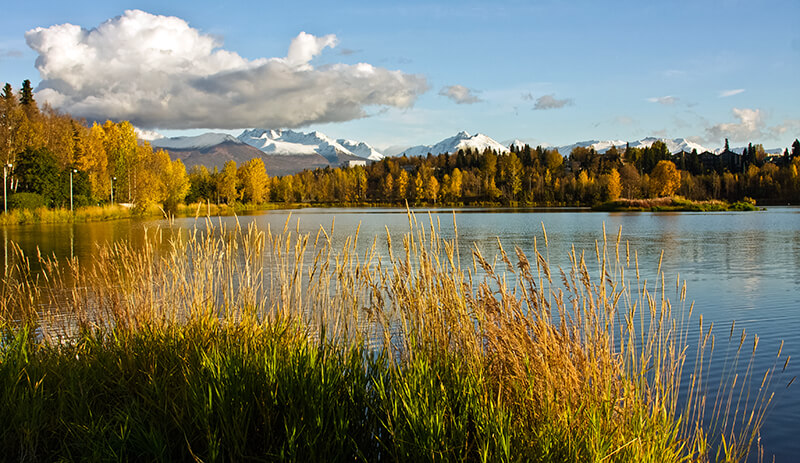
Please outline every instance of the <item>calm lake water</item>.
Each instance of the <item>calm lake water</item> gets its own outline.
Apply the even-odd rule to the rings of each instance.
[[[654,275],[663,250],[663,268],[674,289],[676,277],[687,281],[687,300],[696,302],[694,320],[702,313],[706,327],[713,321],[718,339],[727,338],[732,321],[736,321],[737,337],[742,329],[760,336],[755,371],[764,371],[773,365],[781,340],[785,341],[780,366],[788,354],[794,358],[785,372],[775,376],[773,387],[776,396],[761,437],[768,454],[776,454],[776,461],[798,461],[800,453],[800,380],[787,389],[786,384],[800,372],[800,225],[800,207],[774,207],[762,212],[694,213],[606,213],[565,210],[460,209],[456,210],[416,210],[417,219],[428,224],[428,217],[441,222],[444,238],[453,237],[453,216],[457,223],[462,256],[468,256],[469,248],[475,243],[487,257],[495,256],[498,236],[508,251],[515,246],[531,252],[536,237],[541,247],[544,240],[542,224],[546,227],[551,265],[569,267],[567,253],[573,244],[577,251],[585,250],[589,262],[594,263],[595,242],[602,239],[603,223],[612,242],[621,226],[622,236],[638,254],[639,265],[644,277],[649,279]],[[4,256],[11,241],[18,243],[27,254],[35,256],[37,246],[45,254],[91,260],[97,243],[126,240],[134,244],[142,242],[144,228],[193,228],[196,224],[195,219],[178,219],[171,225],[165,221],[122,221],[67,225],[34,225],[2,228]],[[360,244],[368,247],[376,235],[383,244],[387,225],[397,237],[408,230],[408,216],[403,209],[303,209],[291,211],[272,211],[238,218],[243,225],[253,222],[264,229],[269,224],[274,231],[281,230],[291,213],[291,229],[298,224],[301,232],[315,233],[322,225],[329,231],[335,218],[334,241],[341,242],[360,226]],[[235,218],[220,218],[213,221],[233,226]]]

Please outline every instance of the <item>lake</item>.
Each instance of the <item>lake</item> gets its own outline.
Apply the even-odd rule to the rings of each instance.
[[[441,223],[443,237],[452,238],[455,216],[462,256],[467,256],[474,243],[487,257],[496,255],[498,237],[507,251],[517,246],[530,254],[536,238],[541,249],[544,238],[543,225],[547,232],[551,265],[569,267],[567,253],[572,246],[579,252],[584,250],[590,263],[594,262],[595,242],[601,240],[604,223],[610,241],[614,240],[620,227],[623,237],[638,254],[638,262],[644,278],[654,276],[663,250],[662,268],[674,288],[677,277],[687,282],[687,299],[695,302],[695,320],[702,313],[706,327],[713,321],[717,337],[727,338],[731,324],[735,319],[737,333],[742,329],[760,336],[755,372],[762,372],[773,365],[781,340],[785,341],[780,367],[788,354],[795,358],[786,371],[776,376],[773,385],[776,395],[761,436],[768,455],[774,453],[777,461],[793,461],[800,452],[800,384],[785,387],[791,378],[799,374],[800,348],[800,207],[772,207],[760,212],[690,213],[606,213],[567,209],[497,209],[467,208],[455,210],[415,209],[418,220],[428,224],[429,217]],[[122,241],[141,243],[145,228],[161,227],[166,231],[196,226],[194,218],[180,218],[171,223],[163,220],[15,226],[2,228],[3,252],[7,257],[10,242],[16,242],[28,255],[35,256],[36,250],[62,258],[74,256],[81,260],[91,259],[98,243]],[[291,213],[291,228],[298,226],[301,232],[315,233],[322,225],[329,231],[335,220],[334,243],[341,243],[360,226],[360,246],[369,246],[376,235],[385,250],[385,226],[397,237],[408,230],[408,216],[404,209],[311,209],[269,211],[237,218],[242,225],[252,223],[281,231]],[[235,217],[223,217],[212,221],[233,226]]]

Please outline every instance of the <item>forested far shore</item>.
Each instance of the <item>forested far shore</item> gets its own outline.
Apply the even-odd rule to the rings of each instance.
[[[350,167],[328,168],[277,177],[269,176],[269,156],[255,158],[239,166],[231,160],[220,170],[195,165],[188,171],[180,159],[172,160],[168,151],[153,149],[148,142],[139,140],[132,124],[126,121],[88,124],[35,101],[30,82],[26,80],[18,92],[6,83],[0,99],[0,154],[4,168],[4,193],[8,209],[64,208],[125,203],[137,214],[156,208],[174,213],[180,205],[200,202],[226,205],[280,203],[287,204],[434,205],[589,206],[622,199],[646,199],[679,195],[693,201],[756,202],[760,204],[800,204],[800,142],[796,141],[779,156],[769,156],[761,145],[750,144],[742,153],[732,152],[727,146],[721,154],[689,152],[671,154],[664,143],[656,140],[649,148],[613,147],[602,153],[580,145],[567,154],[543,147],[513,147],[509,153],[465,151],[416,157],[397,157]]]

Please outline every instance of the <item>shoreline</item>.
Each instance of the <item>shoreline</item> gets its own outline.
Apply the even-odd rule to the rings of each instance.
[[[733,212],[766,210],[756,205],[754,200],[748,199],[732,203],[716,200],[693,201],[679,197],[665,197],[649,199],[621,199],[593,205],[571,205],[549,204],[538,205],[506,204],[486,202],[472,203],[452,203],[444,205],[428,204],[410,205],[391,203],[266,203],[257,205],[236,203],[235,205],[198,203],[179,206],[174,213],[168,214],[159,206],[152,207],[143,212],[134,212],[131,208],[118,205],[91,206],[78,208],[72,214],[68,209],[62,208],[14,209],[5,214],[0,213],[0,227],[17,225],[100,222],[127,219],[140,220],[164,218],[209,217],[243,215],[255,212],[276,210],[325,209],[396,209],[404,211],[408,209],[446,210],[461,209],[495,209],[499,211],[544,211],[548,212],[571,211],[598,212]],[[773,206],[784,206],[784,204],[769,204]]]

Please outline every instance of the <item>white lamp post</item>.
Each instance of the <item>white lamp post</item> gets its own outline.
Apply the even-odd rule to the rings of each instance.
[[[114,182],[116,179],[115,175],[114,177],[111,178],[111,203],[113,206],[114,202]]]
[[[73,174],[78,172],[77,169],[70,169],[70,211],[73,212]]]
[[[8,170],[10,170],[14,166],[10,163],[8,163],[3,166],[4,174],[4,213],[7,213],[7,180]]]

